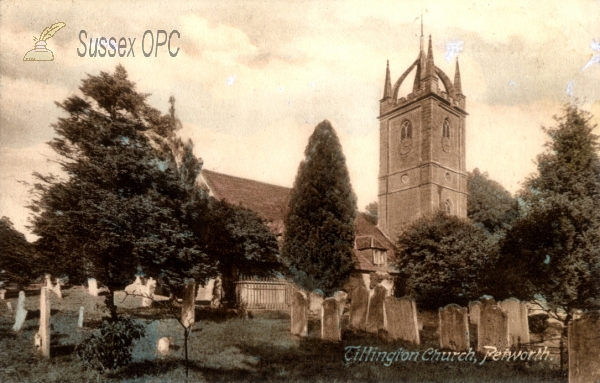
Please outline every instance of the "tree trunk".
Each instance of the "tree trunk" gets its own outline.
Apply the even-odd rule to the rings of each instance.
[[[105,304],[108,310],[109,310],[110,316],[112,320],[116,320],[118,318],[117,307],[114,302],[114,289],[112,286],[108,286],[108,294],[106,297]]]

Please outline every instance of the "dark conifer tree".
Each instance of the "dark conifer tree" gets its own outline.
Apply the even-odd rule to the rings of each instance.
[[[325,120],[316,127],[305,150],[305,159],[301,162],[291,194],[288,211],[285,221],[285,231],[282,252],[284,259],[288,262],[296,282],[306,289],[320,289],[328,296],[342,287],[353,269],[354,225],[357,210],[356,197],[352,189],[344,155],[338,138],[329,121]]]

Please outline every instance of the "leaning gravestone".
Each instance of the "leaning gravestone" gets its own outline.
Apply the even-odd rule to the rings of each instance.
[[[294,335],[303,337],[308,335],[307,329],[308,323],[307,316],[307,312],[308,304],[306,295],[303,291],[295,290],[292,297],[291,314],[291,334]]]
[[[380,329],[386,329],[386,317],[385,312],[384,301],[387,295],[387,289],[381,285],[377,285],[369,299],[367,318],[366,325],[366,331],[372,333],[378,333]]]
[[[95,278],[88,278],[88,293],[92,296],[98,296],[98,289],[97,282]]]
[[[413,343],[419,346],[420,342],[420,337],[418,327],[416,304],[413,298],[407,297],[398,298],[389,296],[384,301],[385,307],[385,311],[387,318],[387,327],[388,335],[391,340],[401,340]]]
[[[323,301],[321,320],[321,339],[328,341],[341,341],[341,333],[339,309],[339,302],[334,298],[328,298]]]
[[[188,283],[184,285],[182,308],[181,321],[184,327],[188,328],[194,325],[195,321],[195,283]]]
[[[503,310],[507,312],[508,318],[508,327],[510,343],[511,345],[526,344],[530,342],[530,337],[528,319],[528,310],[525,302],[522,302],[515,298],[510,298],[502,301],[498,304]]]
[[[600,362],[599,358],[600,352],[600,312],[583,313],[580,318],[571,322],[568,329],[569,383],[577,383],[600,382]]]
[[[455,351],[468,351],[470,346],[469,341],[468,312],[467,308],[461,307],[455,304],[451,304],[439,309],[439,330],[440,348]]]
[[[477,350],[480,352],[485,352],[488,350],[484,346],[496,347],[497,350],[504,350],[509,347],[508,326],[508,317],[506,312],[497,305],[484,303],[481,310],[478,331],[478,341]]]
[[[17,332],[20,331],[24,323],[27,316],[27,310],[24,309],[25,301],[25,295],[24,291],[20,291],[19,294],[17,305],[17,307],[15,323],[13,327],[13,331]]]
[[[473,301],[475,302],[469,302],[469,320],[471,324],[478,325],[479,323],[481,307],[481,302],[477,301]]]
[[[50,320],[51,308],[49,295],[52,288],[42,287],[40,297],[40,303],[39,307],[40,309],[39,330],[35,337],[38,350],[44,357],[50,357]]]
[[[350,328],[357,330],[364,331],[366,328],[366,321],[368,309],[369,299],[369,292],[364,285],[361,283],[353,290],[352,294],[350,308]]]

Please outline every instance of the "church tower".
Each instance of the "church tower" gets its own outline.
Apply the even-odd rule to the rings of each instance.
[[[404,226],[425,215],[440,209],[460,217],[467,217],[467,179],[465,165],[465,139],[466,99],[462,92],[458,58],[456,62],[454,82],[439,68],[435,66],[430,35],[427,53],[425,53],[422,26],[419,56],[398,79],[392,87],[388,60],[383,97],[380,101],[380,149],[378,226],[391,240],[396,240]],[[402,83],[414,69],[415,77],[411,93],[403,97],[398,94]]]

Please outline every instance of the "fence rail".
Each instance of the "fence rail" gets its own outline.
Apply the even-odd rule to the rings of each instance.
[[[289,310],[291,304],[292,286],[289,282],[278,280],[244,280],[236,282],[236,298],[238,306],[244,306],[248,309],[283,310]]]

